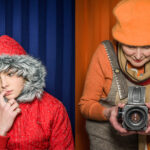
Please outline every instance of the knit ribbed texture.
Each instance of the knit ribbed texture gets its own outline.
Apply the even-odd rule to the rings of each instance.
[[[0,150],[5,148],[8,150],[43,150],[47,149],[52,150],[74,150],[74,145],[71,127],[69,119],[66,111],[64,107],[61,102],[60,102],[55,98],[45,92],[42,99],[40,101],[36,99],[31,103],[25,103],[20,104],[21,112],[21,114],[17,116],[13,126],[7,135],[9,137],[9,141],[8,139],[4,137],[0,137]],[[7,145],[6,146],[7,139],[8,141]]]
[[[10,37],[6,35],[2,35],[4,36],[0,36],[0,55],[4,54],[15,55],[25,55],[26,53],[22,46],[20,44]]]

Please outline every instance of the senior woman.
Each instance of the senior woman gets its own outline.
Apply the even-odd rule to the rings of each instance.
[[[74,150],[74,147],[71,127],[69,118],[63,104],[51,95],[44,91],[43,89],[45,86],[45,77],[46,73],[45,68],[40,61],[26,54],[25,50],[13,39],[6,35],[0,36],[0,150],[43,150],[47,149],[52,150]]]
[[[150,106],[150,96],[149,92],[150,86],[150,0],[121,0],[114,9],[114,14],[116,18],[116,23],[112,30],[112,35],[116,42],[117,43],[113,46],[110,41],[105,41],[100,44],[94,54],[90,63],[86,78],[82,98],[81,96],[80,104],[81,112],[87,120],[86,124],[86,128],[89,135],[90,143],[90,149],[93,150],[136,150],[138,149],[143,150],[150,149],[149,145],[150,141],[149,135],[150,133],[150,119],[148,116],[148,124],[146,130],[138,131],[129,131],[121,125],[117,118],[118,112],[118,107],[122,108],[126,105],[121,103],[127,103],[128,97],[128,86],[138,87],[145,86],[145,97],[146,105],[149,110]]]

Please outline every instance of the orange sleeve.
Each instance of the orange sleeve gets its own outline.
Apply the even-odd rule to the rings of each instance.
[[[102,97],[107,97],[108,93],[109,92],[112,80],[112,71],[106,52],[104,46],[101,44],[96,51],[93,56],[88,69],[85,82],[83,93],[82,97],[81,97],[79,105],[80,107],[81,112],[85,118],[95,120],[107,120],[103,113],[106,107],[105,107],[99,103],[101,102],[99,102]],[[110,82],[106,83],[106,78],[108,79],[109,77],[109,81]]]

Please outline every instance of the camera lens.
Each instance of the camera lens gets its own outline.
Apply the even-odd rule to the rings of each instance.
[[[145,110],[140,107],[131,107],[131,108],[127,110],[124,116],[124,119],[125,125],[128,129],[135,130],[140,130],[144,127],[146,126],[147,120],[147,115],[145,111]]]
[[[132,112],[129,117],[130,117],[131,121],[135,124],[140,122],[141,118],[141,114],[138,112]]]

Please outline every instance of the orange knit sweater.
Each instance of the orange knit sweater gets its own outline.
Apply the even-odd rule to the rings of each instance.
[[[85,118],[94,120],[98,120],[98,121],[102,120],[106,120],[106,119],[103,113],[105,107],[100,104],[99,101],[102,98],[106,98],[109,93],[111,87],[113,76],[112,68],[110,62],[109,62],[107,54],[103,45],[101,44],[100,44],[97,49],[93,56],[87,72],[84,88],[82,97],[81,97],[79,105],[80,105],[81,112]]]

